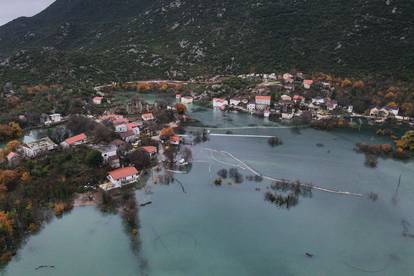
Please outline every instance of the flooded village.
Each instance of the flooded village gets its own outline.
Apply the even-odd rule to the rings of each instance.
[[[261,199],[279,208],[291,209],[307,198],[311,198],[316,191],[334,198],[341,197],[344,203],[363,199],[366,205],[384,201],[384,194],[374,186],[359,187],[344,184],[335,177],[327,179],[306,176],[314,174],[308,170],[289,174],[296,163],[304,162],[300,158],[311,158],[306,153],[330,155],[338,159],[350,155],[348,150],[337,157],[330,145],[331,141],[322,139],[310,146],[297,148],[297,158],[292,164],[289,153],[282,150],[298,138],[298,143],[305,144],[299,133],[311,129],[315,131],[340,129],[358,132],[366,127],[375,129],[376,137],[373,142],[364,136],[364,143],[358,144],[359,140],[347,143],[366,156],[366,170],[377,165],[377,158],[396,159],[412,151],[413,137],[410,129],[413,119],[399,115],[397,106],[372,107],[363,113],[357,113],[352,105],[344,105],[335,100],[335,87],[328,82],[306,79],[300,74],[287,73],[279,76],[275,74],[245,75],[192,80],[186,82],[161,80],[116,83],[95,87],[83,114],[59,114],[53,110],[48,114],[42,114],[40,124],[21,131],[39,133],[4,145],[5,159],[2,166],[10,171],[18,167],[16,181],[13,175],[5,175],[4,179],[10,178],[10,183],[31,178],[40,181],[45,178],[47,169],[52,178],[56,178],[57,186],[51,182],[48,197],[66,198],[68,200],[55,200],[49,207],[53,214],[60,217],[77,207],[93,205],[105,213],[119,213],[132,248],[140,248],[141,238],[139,232],[141,226],[138,217],[138,210],[150,210],[145,212],[155,212],[161,203],[156,197],[162,196],[161,187],[173,184],[184,197],[196,191],[185,179],[190,176],[193,182],[206,183],[227,195],[230,186],[233,194],[238,189],[246,189],[252,194],[259,194]],[[263,158],[274,167],[283,166],[284,160],[278,160],[277,164],[262,155],[272,149],[290,165],[276,172],[260,163]],[[27,233],[36,233],[46,219],[39,215],[29,226],[33,228]],[[247,149],[247,145],[262,146],[267,148],[260,148],[262,157]],[[390,122],[404,129],[400,134],[388,128]],[[312,259],[315,250],[305,250],[299,254]],[[405,238],[412,229],[405,224]],[[62,168],[69,171],[64,175],[59,175]],[[3,260],[10,260],[14,254],[8,254]],[[201,174],[203,181],[193,175]],[[255,156],[255,161],[250,160],[250,156]],[[165,202],[173,203],[164,198]]]

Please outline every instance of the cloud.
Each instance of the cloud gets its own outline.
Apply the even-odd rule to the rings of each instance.
[[[56,0],[0,0],[0,26],[12,20],[21,16],[32,16],[38,13],[55,1]]]

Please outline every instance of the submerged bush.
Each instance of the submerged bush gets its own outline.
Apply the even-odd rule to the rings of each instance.
[[[270,137],[268,140],[268,144],[273,147],[283,144],[282,143],[281,139],[277,138],[279,137],[274,136],[275,137]]]

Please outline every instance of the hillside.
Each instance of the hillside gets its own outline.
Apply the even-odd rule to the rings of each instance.
[[[94,82],[155,77],[185,78],[201,74],[275,71],[295,68],[309,72],[321,71],[346,75],[384,75],[399,78],[411,78],[411,73],[414,68],[414,5],[407,0],[359,0],[351,1],[295,0],[224,0],[220,1],[206,0],[59,0],[39,14],[31,18],[20,18],[0,27],[0,54],[3,58],[0,68],[0,81],[36,82],[40,80],[48,82],[90,80]]]

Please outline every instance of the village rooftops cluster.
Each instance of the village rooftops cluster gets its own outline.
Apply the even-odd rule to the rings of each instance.
[[[347,116],[366,117],[369,119],[373,119],[377,122],[382,122],[386,119],[391,117],[397,120],[404,121],[410,121],[410,118],[399,116],[399,106],[373,107],[368,114],[356,114],[352,105],[340,105],[334,98],[335,87],[328,81],[320,81],[305,77],[303,73],[298,72],[294,74],[286,73],[279,75],[274,73],[268,74],[253,74],[239,75],[238,77],[244,79],[253,79],[256,81],[261,81],[249,94],[241,95],[234,97],[223,97],[219,98],[213,97],[211,101],[213,108],[224,110],[229,108],[239,111],[253,113],[267,117],[273,117],[288,120],[298,117],[302,117],[304,113],[311,114],[308,116],[313,120],[322,120],[342,116]],[[277,93],[271,92],[271,87],[276,87]]]
[[[104,163],[113,169],[108,174],[108,182],[104,185],[107,190],[120,187],[138,180],[139,176],[138,170],[134,167],[128,166],[128,159],[125,157],[130,153],[134,151],[141,151],[145,154],[152,160],[156,158],[158,151],[157,147],[153,146],[141,146],[141,132],[150,137],[157,134],[153,130],[149,130],[150,121],[156,119],[152,113],[148,112],[138,117],[132,118],[127,118],[122,115],[107,113],[94,120],[98,123],[107,125],[111,124],[115,132],[119,138],[107,143],[93,144],[94,139],[90,139],[86,133],[80,133],[67,138],[59,144],[63,151],[83,145],[98,151],[101,155]],[[16,151],[10,152],[7,156],[8,162],[11,166],[22,159],[29,159],[38,158],[54,150],[56,150],[60,147],[47,136],[38,140],[22,144]],[[169,141],[172,145],[180,145],[180,136],[172,135]],[[121,165],[127,165],[124,169]],[[50,117],[55,119],[55,116]]]

